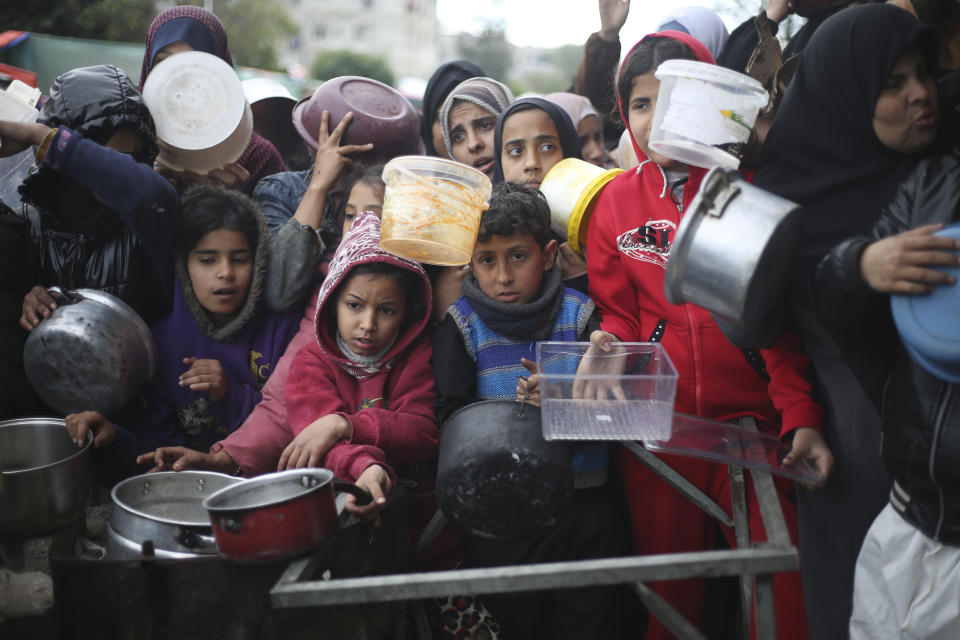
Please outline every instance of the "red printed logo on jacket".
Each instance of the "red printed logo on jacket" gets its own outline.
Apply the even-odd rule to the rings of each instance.
[[[676,224],[668,220],[647,221],[647,224],[621,234],[617,239],[618,250],[624,255],[640,261],[658,265],[665,269],[676,230]]]

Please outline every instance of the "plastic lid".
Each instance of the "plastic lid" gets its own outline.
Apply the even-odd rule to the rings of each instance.
[[[905,348],[918,363],[933,375],[953,383],[960,383],[960,291],[955,284],[935,286],[929,295],[891,295],[891,306],[893,317]],[[955,223],[935,234],[960,240],[960,223]],[[960,280],[960,267],[933,266],[933,268],[949,274]]]
[[[247,106],[242,84],[234,69],[218,57],[204,52],[192,51],[170,56],[156,65],[144,83],[143,96],[156,125],[157,137],[168,145],[182,150],[199,150],[214,147],[231,136],[243,120]]]
[[[657,68],[655,75],[659,80],[668,76],[697,79],[723,85],[727,85],[740,90],[755,92],[759,94],[765,94],[765,90],[759,82],[748,76],[717,65],[696,61],[688,60],[672,59],[664,62]]]

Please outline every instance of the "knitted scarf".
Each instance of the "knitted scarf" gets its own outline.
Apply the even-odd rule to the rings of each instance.
[[[563,301],[563,283],[559,266],[556,264],[546,272],[535,299],[529,303],[521,304],[502,303],[487,295],[481,290],[474,274],[469,275],[463,282],[463,293],[482,321],[495,332],[510,339],[541,341],[550,337],[554,329],[554,323]]]

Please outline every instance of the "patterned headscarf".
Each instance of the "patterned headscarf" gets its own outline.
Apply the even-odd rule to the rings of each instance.
[[[170,8],[157,16],[148,29],[145,46],[146,47],[139,80],[139,87],[142,91],[145,79],[153,67],[153,61],[157,52],[165,46],[181,40],[188,43],[194,50],[207,52],[220,58],[232,67],[233,60],[227,45],[227,35],[222,23],[214,14],[198,6],[184,5]]]
[[[451,159],[453,159],[450,132],[449,115],[454,104],[459,101],[470,102],[495,116],[499,117],[515,99],[510,89],[505,85],[489,77],[478,77],[466,80],[455,87],[446,98],[441,108],[440,118],[443,137]]]

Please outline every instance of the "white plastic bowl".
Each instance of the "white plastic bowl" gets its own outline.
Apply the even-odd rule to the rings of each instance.
[[[768,95],[760,83],[747,76],[716,65],[687,60],[668,60],[657,68],[655,75],[661,82],[650,134],[650,148],[662,155],[684,163],[705,168],[721,167],[731,169],[739,168],[740,159],[760,110],[768,101]]]
[[[249,143],[253,128],[253,117],[240,80],[235,71],[222,59],[204,52],[192,51],[173,55],[157,64],[144,82],[143,97],[155,122],[160,150],[158,162],[174,170],[190,170],[201,174],[235,161],[242,155]]]

